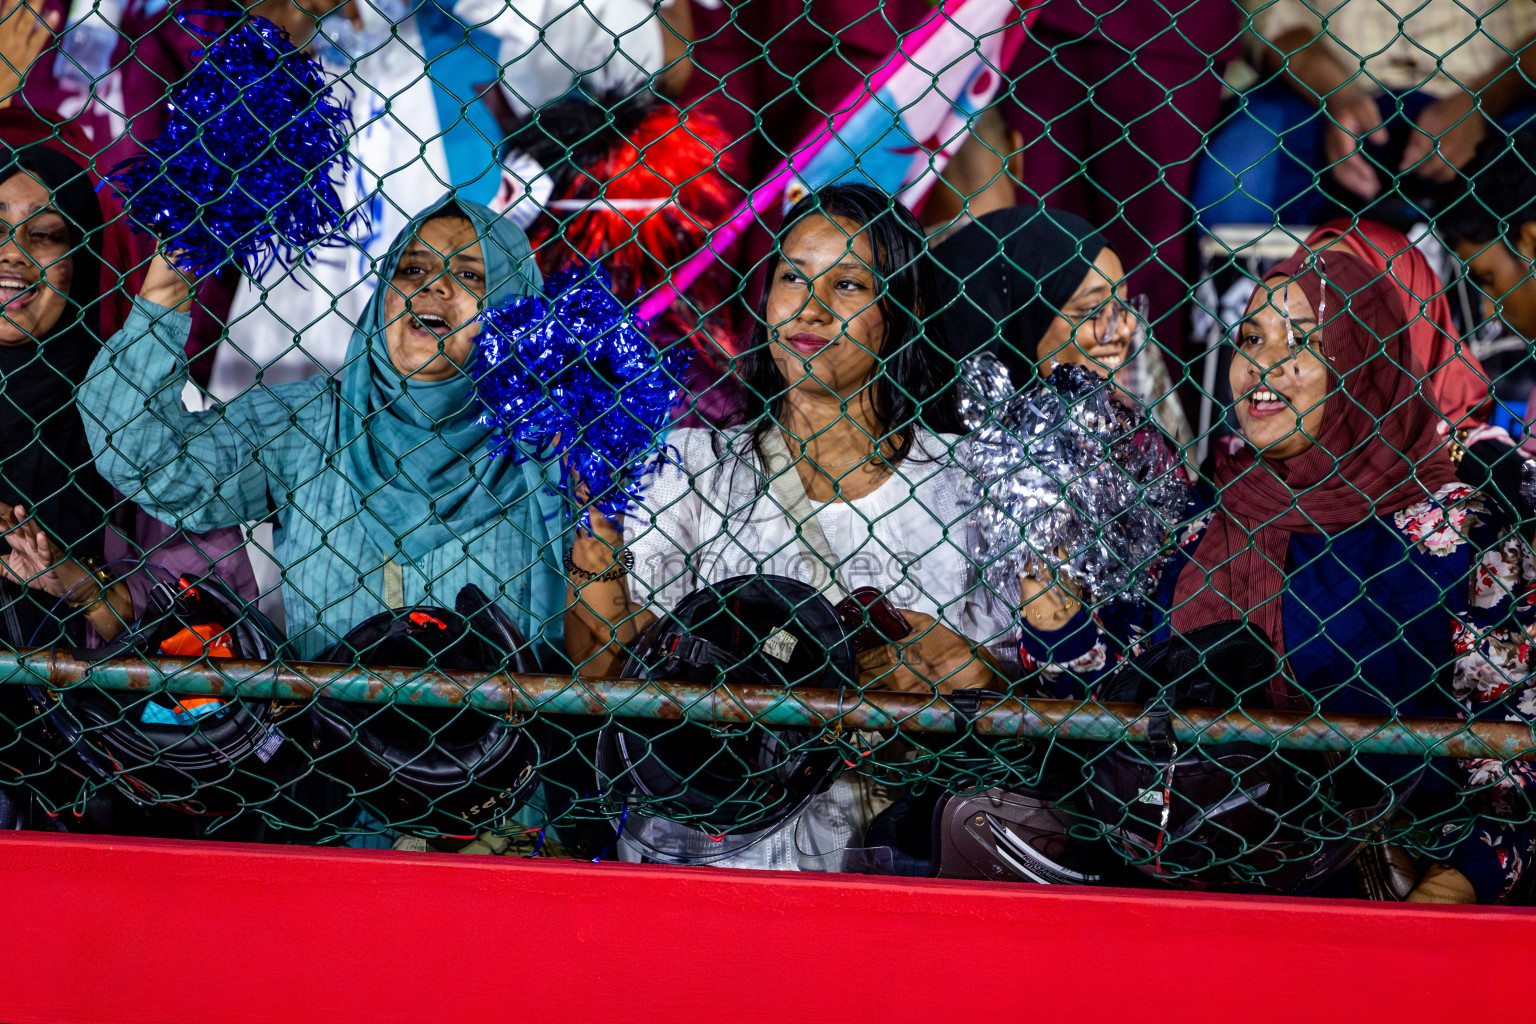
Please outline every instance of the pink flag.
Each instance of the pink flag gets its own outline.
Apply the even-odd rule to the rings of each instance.
[[[671,280],[642,300],[640,316],[654,320],[760,215],[800,192],[846,178],[866,179],[916,207],[969,133],[971,118],[991,103],[1003,81],[1002,72],[1016,52],[1043,1],[1026,7],[1015,0],[963,0],[938,7],[922,24],[904,35],[895,52],[833,111],[829,124],[817,128],[740,206],[730,220],[715,230],[703,250],[674,271]]]

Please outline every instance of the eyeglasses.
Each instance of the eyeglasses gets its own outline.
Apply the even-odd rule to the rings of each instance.
[[[1144,332],[1148,321],[1149,302],[1145,293],[1127,297],[1114,296],[1101,304],[1091,313],[1077,318],[1061,314],[1076,330],[1088,330],[1096,344],[1101,344],[1107,339],[1114,338],[1123,331]]]

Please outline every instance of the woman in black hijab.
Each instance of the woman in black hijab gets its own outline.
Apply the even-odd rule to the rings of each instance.
[[[96,571],[113,491],[96,472],[74,396],[100,346],[102,210],[85,170],[66,155],[41,145],[19,150],[0,149],[0,391],[0,634],[13,646],[54,643],[66,633],[53,609],[78,611],[103,640],[116,635],[133,608],[127,588]]]
[[[951,338],[962,340],[963,349],[953,353],[958,360],[985,350],[995,353],[1009,369],[1015,386],[1027,386],[1039,368],[1044,377],[1055,367],[1048,360],[1083,362],[1087,355],[1081,344],[1064,353],[1058,343],[1047,353],[1041,344],[1049,333],[1071,340],[1073,321],[1103,314],[1114,307],[1108,301],[1125,275],[1118,257],[1088,221],[1063,211],[1015,207],[988,213],[965,227],[933,250],[946,306],[945,317]],[[1111,349],[1121,333],[1105,333],[1101,344],[1087,337],[1088,348]]]
[[[1037,377],[1048,377],[1060,363],[1078,363],[1146,405],[1163,431],[1181,445],[1192,438],[1159,349],[1148,344],[1141,297],[1127,299],[1124,267],[1117,253],[1088,221],[1065,211],[1017,207],[989,212],[933,249],[948,335],[959,343],[951,353],[957,362],[983,351],[996,355],[1007,368],[1014,388],[1027,386]]]

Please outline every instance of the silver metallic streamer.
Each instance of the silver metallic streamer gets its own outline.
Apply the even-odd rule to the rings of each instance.
[[[1320,298],[1317,313],[1319,328],[1326,323],[1327,311],[1327,289],[1326,264],[1322,255],[1318,254],[1315,258],[1315,263],[1322,285],[1320,289]]]
[[[1298,342],[1292,319],[1289,303],[1289,281],[1283,288],[1282,309],[1281,314],[1286,326],[1287,345],[1292,354],[1294,367],[1294,354],[1298,346]]]
[[[1528,508],[1536,508],[1536,461],[1525,459],[1521,467],[1521,481],[1519,487],[1519,495]]]
[[[1023,390],[999,407],[974,435],[971,455],[981,550],[976,552],[984,580],[999,596],[1015,605],[1021,600],[1019,575],[1049,578],[1054,571],[1076,584],[1091,604],[1116,596],[1142,600],[1153,590],[1170,533],[1185,515],[1189,492],[1167,443],[1140,406],[1080,365],[1061,365],[1048,380]],[[976,393],[985,392],[985,364],[982,381],[971,386]]]
[[[1015,390],[1008,369],[996,355],[990,352],[980,352],[962,361],[960,385],[958,391],[958,403],[961,421],[970,431],[979,428],[1012,396]]]

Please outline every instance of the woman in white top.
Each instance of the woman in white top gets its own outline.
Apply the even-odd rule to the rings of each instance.
[[[568,652],[587,675],[616,675],[638,633],[700,585],[763,572],[806,580],[834,598],[863,587],[877,587],[912,628],[907,638],[859,654],[859,686],[927,692],[986,686],[994,674],[989,643],[1005,650],[1014,617],[977,579],[966,496],[970,490],[956,450],[960,442],[952,384],[955,373],[935,324],[922,323],[933,293],[922,231],[910,211],[881,192],[863,185],[833,185],[800,201],[785,218],[759,311],[757,337],[739,363],[749,401],[738,429],[676,429],[669,440],[676,458],[648,480],[643,507],[619,524],[594,515],[592,529],[577,536],[572,554],[566,632]]]

